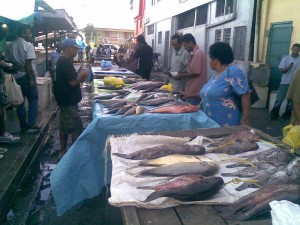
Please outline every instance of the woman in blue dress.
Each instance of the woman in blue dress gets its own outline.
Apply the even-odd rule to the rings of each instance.
[[[240,69],[229,64],[233,62],[234,56],[231,47],[227,43],[217,42],[209,47],[210,67],[215,71],[199,93],[202,100],[202,109],[207,115],[221,126],[249,125],[249,115],[251,103],[250,102],[249,85],[246,77]]]

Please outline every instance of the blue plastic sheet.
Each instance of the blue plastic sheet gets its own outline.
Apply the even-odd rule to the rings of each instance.
[[[93,105],[94,119],[61,160],[53,171],[50,178],[53,196],[56,204],[57,214],[61,215],[78,203],[84,200],[99,195],[105,184],[105,162],[107,158],[102,154],[105,148],[106,140],[109,135],[116,135],[138,133],[156,132],[171,131],[188,130],[200,128],[216,128],[220,126],[209,118],[201,111],[193,113],[175,114],[156,114],[158,113],[148,114],[134,115],[121,118],[121,116],[105,115],[102,114],[102,106],[97,103]],[[107,176],[110,180],[111,174],[111,162],[108,162]]]

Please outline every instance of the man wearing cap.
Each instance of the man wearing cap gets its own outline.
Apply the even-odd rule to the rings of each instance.
[[[139,45],[139,46],[136,50],[134,56],[130,57],[125,63],[125,64],[129,64],[135,60],[136,59],[138,59],[138,69],[134,72],[137,74],[143,77],[144,79],[149,80],[150,78],[150,74],[152,69],[153,63],[153,49],[149,46],[145,40],[144,36],[140,35],[137,38],[137,42]]]
[[[32,41],[32,35],[30,29],[22,26],[18,31],[18,38],[9,45],[6,58],[12,62],[17,71],[13,74],[18,84],[21,87],[23,96],[27,98],[28,102],[28,120],[26,120],[26,111],[24,103],[17,107],[17,113],[20,125],[21,130],[22,132],[26,131],[30,133],[34,132],[39,131],[39,127],[36,125],[36,121],[38,113],[38,91],[36,79],[36,74],[37,76],[35,61],[36,57],[34,47],[30,42]]]
[[[88,75],[87,71],[84,71],[77,75],[76,71],[73,65],[73,59],[77,54],[79,47],[73,39],[65,39],[61,45],[63,52],[62,56],[59,58],[56,64],[56,80],[54,89],[55,91],[55,98],[57,102],[60,109],[59,126],[59,132],[61,144],[61,156],[68,150],[66,149],[68,136],[70,134],[72,138],[72,142],[74,143],[81,133],[83,129],[82,121],[78,112],[78,103],[81,101],[82,97],[80,86],[80,83],[84,82]]]

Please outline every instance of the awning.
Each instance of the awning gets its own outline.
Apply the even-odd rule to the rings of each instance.
[[[38,10],[38,7],[40,7],[44,9],[44,10],[54,14],[56,14],[56,11],[43,0],[35,0],[35,10]]]
[[[42,25],[43,27],[47,27],[47,29],[49,32],[54,31],[70,31],[77,30],[76,24],[74,22],[72,17],[70,17],[64,9],[55,9],[56,13],[57,14],[54,14],[50,12],[42,11],[38,11],[38,13],[42,16],[43,20],[44,20]]]

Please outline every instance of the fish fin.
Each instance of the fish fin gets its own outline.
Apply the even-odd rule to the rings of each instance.
[[[159,191],[155,191],[151,193],[144,201],[145,202],[149,202],[161,197],[162,197],[160,192]]]

